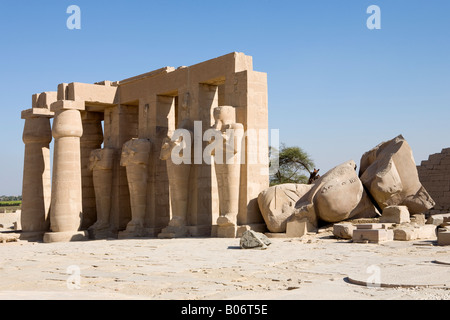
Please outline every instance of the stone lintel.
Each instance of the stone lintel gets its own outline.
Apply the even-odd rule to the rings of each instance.
[[[84,111],[85,109],[85,102],[83,101],[63,100],[60,100],[51,104],[51,111],[56,112],[56,111],[65,110],[75,110]]]
[[[22,111],[21,115],[21,119],[25,119],[24,120],[32,118],[38,118],[42,117],[53,118],[54,116],[54,112],[50,111],[49,109],[43,108],[33,108],[29,109]]]

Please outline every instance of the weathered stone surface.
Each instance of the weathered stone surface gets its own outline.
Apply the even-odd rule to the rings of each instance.
[[[417,167],[421,183],[431,196],[436,203],[433,210],[437,210],[440,213],[445,213],[450,211],[450,148],[446,148],[441,151],[441,153],[433,154],[429,156],[428,160],[422,161],[420,166]]]
[[[15,242],[19,240],[20,236],[20,234],[10,233],[0,233],[0,243]]]
[[[394,223],[398,224],[411,222],[410,221],[410,214],[407,207],[405,206],[389,206],[384,208],[380,220],[381,223]]]
[[[394,240],[400,241],[423,240],[436,239],[436,226],[430,224],[426,225],[405,225],[394,228]]]
[[[353,231],[356,230],[356,226],[355,226],[350,223],[340,223],[338,224],[334,224],[333,229],[333,235],[338,238],[345,239],[352,239],[353,235]]]
[[[381,229],[358,229],[353,231],[353,242],[362,242],[377,243],[387,241],[392,241],[394,237],[393,232],[393,230]]]
[[[416,223],[420,225],[425,225],[426,223],[426,219],[424,214],[414,214],[413,216],[412,214],[410,218],[411,222]]]
[[[381,229],[385,229],[384,225],[381,223],[361,223],[363,224],[358,224],[356,225],[356,229],[361,230]]]
[[[436,214],[429,217],[427,221],[427,224],[432,224],[436,226],[440,226],[446,223],[450,222],[450,213],[446,213],[448,214]]]
[[[260,193],[258,197],[258,203],[263,217],[270,232],[277,233],[286,232],[286,226],[288,220],[294,212],[297,201],[313,188],[314,185],[298,184],[284,184],[275,186],[269,188]]]
[[[356,173],[356,163],[351,160],[332,169],[322,176],[316,181],[312,190],[299,200],[296,205],[295,215],[297,219],[307,218],[309,222],[316,226],[318,219],[333,223],[342,221],[351,218],[372,218],[379,215],[377,210],[368,197]]]
[[[393,205],[406,205],[411,214],[422,213],[432,208],[436,204],[420,182],[416,166],[410,146],[401,135],[389,141],[384,142],[364,154],[361,159],[360,170],[360,178],[362,182],[381,209]]]
[[[286,229],[286,236],[290,238],[294,238],[301,237],[308,233],[309,232],[317,232],[317,228],[315,225],[311,223],[309,219],[305,218],[299,218],[295,216],[294,216],[288,221]]]
[[[450,231],[446,230],[448,231],[442,231],[437,234],[438,245],[443,246],[445,246],[450,245]]]
[[[243,249],[266,249],[271,243],[271,242],[264,234],[260,233],[250,230],[246,231],[246,233],[245,231],[240,240],[240,247]]]

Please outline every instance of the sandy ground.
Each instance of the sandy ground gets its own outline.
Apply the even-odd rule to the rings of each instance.
[[[68,299],[125,300],[129,299],[172,300],[250,300],[345,299],[387,299],[391,300],[412,299],[450,299],[450,265],[434,263],[437,261],[450,261],[449,247],[442,247],[421,243],[396,241],[379,244],[358,244],[336,239],[325,233],[300,239],[274,238],[267,250],[245,250],[239,248],[239,239],[196,238],[167,240],[151,239],[97,241],[47,244],[20,241],[0,245],[0,300]],[[374,276],[382,283],[395,281],[413,285],[432,284],[436,286],[401,288],[371,287],[349,283],[348,277],[371,281]]]

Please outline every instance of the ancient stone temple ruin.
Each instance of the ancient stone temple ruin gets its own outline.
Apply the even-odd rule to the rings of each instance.
[[[32,95],[32,108],[22,112],[25,125],[23,136],[25,151],[23,185],[22,234],[24,238],[42,237],[45,242],[67,241],[105,238],[210,236],[235,237],[247,229],[264,230],[265,225],[257,204],[257,198],[260,192],[268,187],[269,161],[244,161],[258,152],[268,153],[268,136],[267,74],[253,71],[252,57],[239,53],[233,53],[189,67],[167,67],[117,82],[105,81],[93,84],[77,83],[59,84],[56,91]],[[220,147],[217,143],[215,150],[233,145],[231,158],[245,160],[211,164],[210,159],[219,157],[213,152],[209,155],[203,151],[211,146],[211,140],[204,135],[210,128],[224,137],[225,143]],[[175,163],[172,156],[175,152],[189,162]],[[54,141],[53,168],[50,167],[50,142]],[[227,136],[227,129],[238,129],[243,135]],[[246,135],[250,131],[259,132],[254,136]]]
[[[433,208],[433,212],[438,213],[446,213],[450,212],[450,148],[447,148],[438,153],[430,155],[428,159],[421,162],[421,165],[417,167],[420,180],[424,186],[428,191],[436,203],[435,207]]]

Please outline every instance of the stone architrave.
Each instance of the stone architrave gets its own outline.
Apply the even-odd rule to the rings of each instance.
[[[145,221],[147,197],[148,175],[148,167],[151,148],[151,142],[147,139],[133,139],[124,144],[121,157],[121,166],[126,167],[127,178],[130,194],[132,220],[129,222],[125,231],[120,233],[119,238],[145,237],[150,235],[145,225]]]
[[[82,194],[80,148],[80,138],[83,134],[83,130],[80,110],[84,110],[84,102],[63,100],[55,102],[51,106],[51,110],[56,112],[52,132],[55,139],[52,185],[52,195],[50,217],[50,229],[52,230],[44,235],[44,242],[61,242],[87,240],[87,231],[79,231],[81,225],[82,213]]]
[[[434,201],[422,185],[419,179],[417,169],[410,146],[401,135],[391,140],[382,143],[364,154],[361,159],[360,170],[359,174],[361,180],[368,191],[381,209],[394,205],[406,205],[411,214],[417,214],[422,213],[430,209],[435,205]]]
[[[308,220],[308,232],[315,231],[318,225],[319,220],[332,223],[340,222],[352,218],[373,218],[380,214],[370,200],[363,186],[356,173],[356,163],[351,160],[332,169],[318,179],[311,190],[304,197],[300,199],[296,205],[296,210],[288,222]]]
[[[183,141],[183,136],[178,137],[177,139],[173,140],[173,134],[169,133],[168,137],[164,139],[160,155],[160,159],[166,162],[169,185],[169,191],[171,206],[171,219],[168,225],[158,236],[160,238],[172,238],[183,237],[188,235],[187,221],[188,217],[190,182],[190,175],[192,166],[192,162],[188,163],[181,163],[177,164],[172,161],[172,152],[177,149],[177,157],[184,158],[184,151],[186,146]],[[192,132],[189,130],[191,139],[193,135]],[[190,153],[192,156],[192,148]]]
[[[26,235],[39,234],[38,237],[42,239],[43,234],[48,231],[50,226],[49,215],[51,196],[50,152],[49,145],[52,140],[52,132],[50,122],[50,118],[54,115],[47,109],[31,109],[23,112],[22,117],[25,121],[23,136],[23,141],[25,145],[24,167],[22,193],[22,208],[21,219],[22,233],[21,238],[26,238]]]
[[[284,184],[273,186],[261,192],[258,198],[258,204],[269,231],[273,233],[281,233],[286,232],[286,228],[287,222],[294,212],[296,203],[315,186],[312,184],[309,185],[305,184]]]
[[[219,216],[217,220],[218,227],[217,231],[218,237],[230,237],[235,238],[237,229],[237,219],[239,208],[239,196],[240,180],[242,141],[244,133],[244,128],[242,124],[236,122],[235,108],[231,106],[221,106],[214,109],[214,113],[215,124],[212,129],[218,131],[222,138],[222,143],[217,144],[213,152],[219,197]]]
[[[91,151],[89,168],[93,174],[93,180],[95,192],[97,215],[97,221],[88,229],[94,234],[93,238],[104,238],[108,236],[110,225],[111,198],[113,175],[113,168],[115,149],[106,148],[104,149],[99,149]]]

